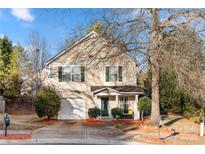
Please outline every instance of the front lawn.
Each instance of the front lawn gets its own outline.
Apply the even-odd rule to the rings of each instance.
[[[114,123],[113,126],[117,128],[122,130],[126,135],[132,138],[137,141],[148,142],[158,144],[204,144],[205,142],[205,137],[200,137],[199,134],[199,124],[197,124],[181,116],[171,115],[167,116],[162,116],[162,126],[160,129],[160,136],[158,136],[158,127],[151,125],[149,119],[145,119],[144,123]]]

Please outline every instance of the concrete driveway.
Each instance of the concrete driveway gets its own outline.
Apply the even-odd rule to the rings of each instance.
[[[35,130],[32,133],[32,137],[35,138],[64,138],[83,139],[119,139],[119,137],[124,135],[124,134],[121,130],[114,127],[111,124],[107,123],[104,125],[94,126],[90,126],[84,125],[82,121],[58,121],[58,122],[52,125],[49,125],[45,127]]]

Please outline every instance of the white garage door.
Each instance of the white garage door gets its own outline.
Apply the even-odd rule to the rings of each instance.
[[[71,119],[85,119],[85,101],[81,98],[68,98],[66,99],[61,99],[61,110],[60,110],[58,115],[58,119],[62,120]]]

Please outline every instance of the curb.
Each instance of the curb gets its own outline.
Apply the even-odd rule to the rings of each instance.
[[[138,144],[144,145],[149,143],[140,142],[122,141],[118,140],[114,140],[98,139],[69,139],[55,138],[49,139],[51,138],[40,138],[36,139],[20,140],[0,140],[0,144],[72,144],[87,145],[91,144],[92,145],[134,145]]]

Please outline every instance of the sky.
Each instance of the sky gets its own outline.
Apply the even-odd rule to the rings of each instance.
[[[86,15],[86,9],[0,9],[0,37],[7,35],[13,43],[19,43],[26,48],[26,41],[30,32],[32,31],[36,31],[40,33],[40,35],[46,39],[49,45],[49,54],[52,56],[59,52],[60,45],[62,45],[66,37],[71,33],[73,29],[79,25],[84,25],[84,26],[89,24],[89,20]]]

